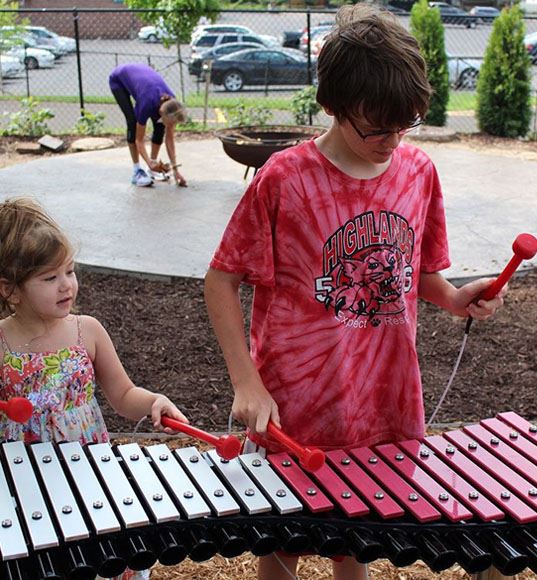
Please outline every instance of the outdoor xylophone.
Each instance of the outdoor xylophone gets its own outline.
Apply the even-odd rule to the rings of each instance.
[[[306,470],[293,457],[302,451],[289,441],[292,453],[282,452],[263,457],[258,453],[243,454],[231,460],[220,457],[216,449],[201,454],[194,446],[171,451],[165,443],[142,447],[135,443],[120,444],[36,443],[7,442],[1,445],[0,480],[0,577],[8,580],[64,578],[79,580],[120,574],[127,565],[135,570],[148,568],[158,559],[164,566],[177,564],[187,557],[200,562],[218,553],[231,558],[247,550],[261,556],[280,549],[290,553],[314,553],[326,556],[351,555],[366,563],[385,556],[396,566],[406,566],[420,558],[434,571],[445,569],[457,562],[470,573],[477,573],[494,564],[504,575],[516,574],[528,566],[537,573],[537,427],[511,411],[476,424],[419,441],[408,441],[346,451],[330,451],[312,466],[307,464],[307,454],[301,458]]]

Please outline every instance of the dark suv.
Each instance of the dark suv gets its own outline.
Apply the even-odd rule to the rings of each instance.
[[[476,28],[478,22],[478,18],[461,9],[443,2],[429,2],[429,8],[438,8],[443,23],[450,24],[462,25],[468,28]]]

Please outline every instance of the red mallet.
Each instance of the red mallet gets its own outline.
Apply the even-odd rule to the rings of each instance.
[[[240,453],[242,443],[235,435],[225,435],[217,437],[197,428],[185,423],[166,416],[161,416],[161,422],[163,426],[173,429],[174,431],[181,432],[208,443],[214,446],[219,456],[227,460],[235,459]]]
[[[0,401],[0,411],[2,411],[13,421],[20,423],[24,423],[28,422],[32,415],[33,411],[33,405],[29,400],[23,397],[14,397],[7,401]]]
[[[517,236],[512,247],[514,254],[513,256],[499,276],[479,295],[478,300],[490,300],[496,296],[514,273],[522,261],[532,259],[537,253],[537,238],[528,233],[522,233]]]
[[[297,457],[301,466],[307,471],[314,472],[323,466],[325,462],[325,454],[321,449],[313,448],[303,447],[282,431],[270,420],[267,427],[267,433],[277,441],[291,453]]]

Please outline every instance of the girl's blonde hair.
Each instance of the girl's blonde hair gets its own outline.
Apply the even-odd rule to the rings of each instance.
[[[176,99],[168,95],[163,95],[161,98],[161,105],[159,111],[162,119],[173,121],[177,124],[180,123],[185,123],[187,120],[187,111],[183,104]]]
[[[71,243],[55,221],[48,215],[38,203],[28,198],[12,198],[0,203],[0,279],[10,291],[5,295],[0,292],[0,316],[4,316],[12,312],[9,300],[10,293],[17,286],[22,284],[44,267],[60,265],[74,253]]]

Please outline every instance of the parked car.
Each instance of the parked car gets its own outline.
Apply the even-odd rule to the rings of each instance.
[[[481,23],[492,23],[501,13],[499,9],[494,7],[484,6],[474,6],[469,13],[470,15],[478,18]]]
[[[137,36],[140,41],[151,43],[162,42],[162,40],[170,38],[169,33],[163,28],[159,26],[149,25],[140,28]]]
[[[320,36],[325,35],[331,31],[334,25],[333,21],[332,23],[327,23],[312,27],[310,31],[311,35],[311,43]],[[299,47],[301,51],[307,52],[308,48],[308,44],[310,37],[306,28],[300,39],[300,43]]]
[[[282,46],[287,48],[291,48],[298,49],[300,45],[300,40],[302,36],[303,32],[302,30],[295,30],[293,31],[284,31],[281,36],[280,41]]]
[[[468,28],[476,28],[478,21],[478,19],[460,8],[455,7],[443,2],[429,2],[429,8],[436,8],[439,10],[441,19],[443,23],[448,24],[462,25]]]
[[[2,79],[11,78],[16,77],[24,71],[24,64],[16,57],[8,55],[2,54],[0,56],[0,68]]]
[[[390,12],[395,15],[400,16],[409,16],[410,12],[409,11],[399,7],[391,5],[392,4],[387,4],[386,6],[382,6],[382,8]]]
[[[330,30],[320,33],[319,33],[312,37],[310,48],[310,54],[316,58],[320,54],[321,50],[325,43],[327,38],[331,31]]]
[[[196,39],[205,34],[219,34],[224,33],[247,34],[256,34],[249,28],[241,25],[225,24],[208,24],[206,25],[199,25],[193,30],[191,38],[191,42],[195,41]]]
[[[238,42],[236,43],[228,43],[222,44],[207,50],[200,53],[194,53],[191,57],[188,67],[189,73],[198,77],[202,75],[203,71],[203,66],[206,62],[215,60],[221,57],[232,53],[251,48],[260,48],[260,44],[254,43]]]
[[[524,38],[524,43],[527,49],[533,64],[536,65],[537,63],[537,32],[527,34]]]
[[[57,48],[64,53],[74,52],[76,49],[76,42],[74,38],[61,36],[51,31],[44,27],[38,26],[24,26],[25,30],[35,38],[38,44],[45,45]]]
[[[33,42],[30,38],[25,40],[14,38],[7,40],[0,40],[0,52],[18,58],[28,69],[49,68],[53,67],[55,61],[55,57],[50,51],[38,48],[31,44]]]
[[[2,26],[0,29],[0,36],[3,38],[19,37],[26,38],[30,38],[34,40],[37,48],[48,50],[53,53],[56,58],[58,58],[66,54],[68,51],[64,43],[61,41],[59,36],[49,38],[44,35],[34,34],[33,29],[41,29],[41,27]]]
[[[292,49],[285,49],[248,49],[224,56],[214,61],[211,70],[211,82],[217,85],[223,85],[226,90],[234,92],[239,91],[246,85],[303,85],[308,83],[308,64],[306,56],[299,51]]]
[[[246,42],[260,45],[269,48],[280,46],[276,37],[267,35],[261,35],[253,33],[244,34],[240,33],[213,33],[209,34],[203,34],[191,43],[191,47],[192,53],[199,53],[222,44],[242,42]]]
[[[467,90],[475,90],[479,73],[482,63],[482,59],[477,59],[455,56],[448,54],[448,72],[450,85],[456,89]]]

